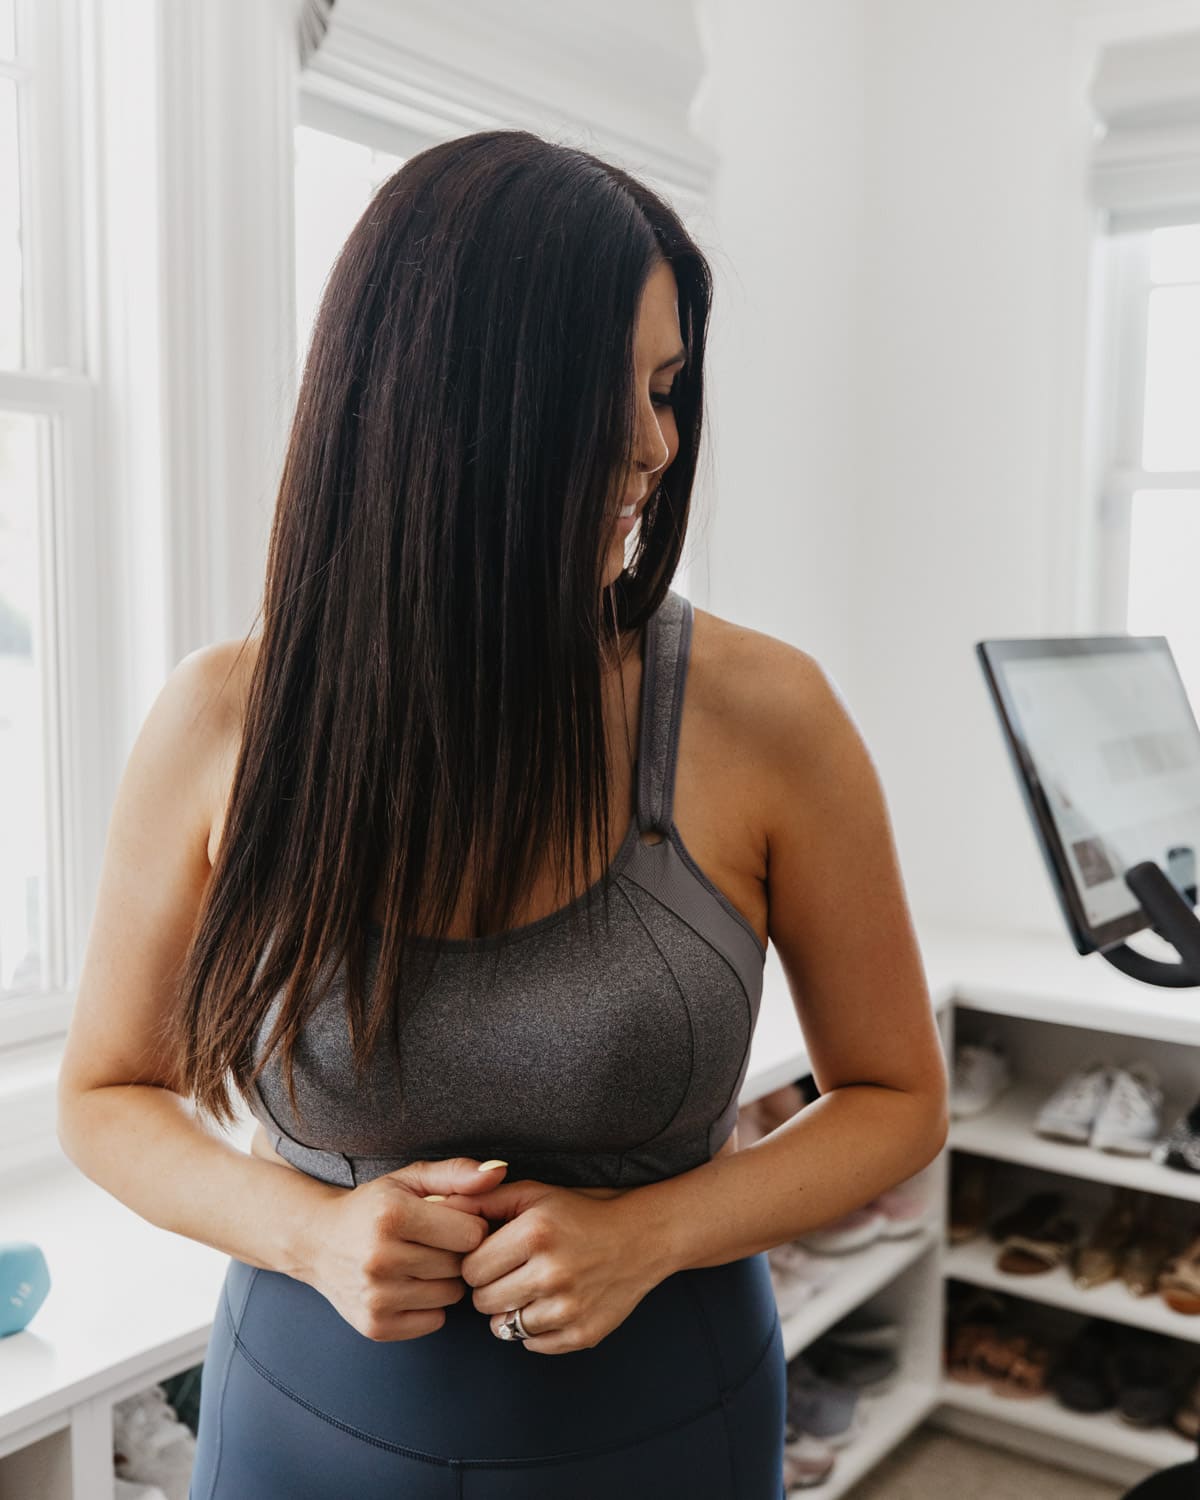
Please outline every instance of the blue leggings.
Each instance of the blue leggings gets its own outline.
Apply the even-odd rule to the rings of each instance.
[[[621,1500],[660,1500],[676,1494],[694,1500],[782,1500],[787,1365],[765,1251],[724,1265],[675,1272],[651,1290],[623,1323],[592,1348],[545,1355],[496,1338],[468,1293],[446,1309],[446,1322],[430,1334],[399,1341],[371,1341],[352,1327],[320,1293],[297,1279],[230,1259],[203,1368],[197,1452],[188,1500]]]

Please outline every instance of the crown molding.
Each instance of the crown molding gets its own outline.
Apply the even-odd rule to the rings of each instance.
[[[326,38],[301,76],[304,94],[335,109],[383,119],[392,125],[397,149],[480,129],[522,126],[596,150],[668,191],[693,199],[706,198],[715,163],[713,149],[693,132],[690,112],[704,73],[704,56],[690,0],[666,0],[657,7],[636,7],[627,0],[595,8],[528,0],[503,5],[497,0],[473,0],[467,26],[462,6],[451,8],[425,0],[408,0],[402,10],[387,0],[336,0]]]

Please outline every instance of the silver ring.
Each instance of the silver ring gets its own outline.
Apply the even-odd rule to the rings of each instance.
[[[509,1311],[497,1334],[498,1337],[504,1340],[527,1340],[531,1335],[524,1325],[521,1316],[521,1309]]]

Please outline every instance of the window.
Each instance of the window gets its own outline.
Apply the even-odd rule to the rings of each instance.
[[[1196,608],[1196,559],[1200,557],[1200,222],[1116,235],[1107,244],[1112,294],[1112,330],[1107,358],[1111,388],[1104,442],[1103,522],[1109,537],[1107,583],[1101,614],[1116,630],[1167,636],[1191,699],[1200,712],[1200,616]]]
[[[378,186],[401,166],[404,158],[302,123],[295,130],[295,268],[298,363],[302,368],[313,323],[327,277],[336,256]]]
[[[91,651],[96,651],[97,548],[85,478],[91,471],[93,385],[87,374],[83,332],[77,57],[67,42],[77,34],[74,0],[0,0],[0,1045],[59,1029],[66,1014],[66,994],[82,951],[83,928],[103,842],[86,792],[87,753],[96,750],[101,714]]]

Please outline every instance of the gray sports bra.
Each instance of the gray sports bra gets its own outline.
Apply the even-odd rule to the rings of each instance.
[[[496,938],[446,939],[427,991],[386,1056],[373,1057],[365,1086],[356,1086],[341,986],[336,978],[302,1030],[294,1061],[299,1120],[292,1114],[277,1050],[246,1101],[284,1160],[317,1178],[349,1188],[411,1162],[462,1155],[507,1161],[506,1181],[528,1178],[568,1186],[633,1186],[679,1174],[712,1158],[734,1128],[762,991],[765,950],[750,923],[696,865],[674,826],[672,807],[680,722],[693,622],[691,602],[671,589],[646,626],[636,778],[637,811],[606,875],[569,905],[511,932],[494,987],[480,982],[481,954]],[[582,924],[573,942],[565,919],[587,901],[597,906],[593,939]],[[257,1034],[257,1062],[283,996],[271,1005]],[[610,881],[610,921],[606,937],[600,907],[604,880]],[[653,829],[664,835],[654,844],[638,836]],[[377,949],[368,949],[368,984]]]

